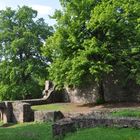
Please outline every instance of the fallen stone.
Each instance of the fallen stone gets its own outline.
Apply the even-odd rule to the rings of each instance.
[[[54,122],[64,118],[64,115],[59,111],[35,111],[34,114],[34,121],[39,122],[48,122],[49,121]]]

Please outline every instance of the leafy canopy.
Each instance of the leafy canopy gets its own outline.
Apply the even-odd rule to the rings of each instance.
[[[56,31],[53,36],[49,37],[46,42],[46,47],[43,47],[44,55],[49,57],[51,64],[49,68],[49,76],[52,81],[60,88],[66,85],[79,85],[90,80],[99,82],[99,81],[103,80],[104,76],[117,70],[125,75],[127,80],[131,79],[136,80],[136,82],[140,84],[140,64],[139,60],[140,56],[140,1],[138,0],[60,0],[63,10],[57,10],[52,18],[56,18],[57,23],[55,27]]]
[[[50,27],[45,23],[43,18],[37,19],[37,11],[34,10],[26,6],[22,6],[24,7],[18,7],[18,9],[13,11],[10,7],[5,10],[1,10],[0,13],[0,100],[15,99],[22,99],[34,97],[34,98],[39,96],[41,92],[42,81],[44,81],[45,77],[46,79],[47,73],[45,69],[47,60],[43,57],[41,55],[41,47],[44,43],[45,39],[52,34],[53,30],[52,27]]]

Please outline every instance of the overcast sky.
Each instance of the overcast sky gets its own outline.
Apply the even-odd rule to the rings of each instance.
[[[3,9],[5,9],[7,7],[13,7],[11,8],[16,9],[18,5],[21,6],[26,5],[33,8],[34,9],[38,11],[38,17],[43,17],[49,25],[53,25],[55,22],[54,20],[50,19],[49,19],[48,15],[52,15],[54,13],[55,9],[60,9],[61,7],[59,3],[59,0],[0,0],[0,10]]]

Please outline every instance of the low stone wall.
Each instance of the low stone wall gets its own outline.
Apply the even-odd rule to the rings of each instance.
[[[67,133],[71,132],[75,132],[77,129],[75,123],[72,119],[65,119],[58,121],[52,125],[52,132],[54,137],[58,136],[62,136],[66,134]]]
[[[2,119],[4,123],[6,123],[11,122],[12,118],[10,117],[12,117],[12,113],[13,109],[12,106],[12,102],[5,101],[4,103],[4,107],[1,109],[2,115]]]
[[[36,105],[45,104],[49,103],[48,100],[44,99],[32,99],[34,100],[29,100],[13,101],[8,101],[0,103],[0,120],[4,122],[4,123],[8,123],[15,122],[13,123],[20,122],[30,122],[35,120],[36,121],[53,121],[59,120],[65,117],[64,116],[60,111],[33,111],[31,108],[32,105]]]
[[[48,122],[49,121],[54,122],[64,118],[64,115],[59,111],[34,111],[34,121],[39,122]]]
[[[30,104],[26,103],[18,102],[13,102],[12,105],[13,111],[12,112],[11,121],[14,122],[29,122],[34,120],[34,113],[31,108]]]
[[[27,103],[31,105],[31,106],[34,105],[41,105],[50,103],[50,101],[43,98],[39,99],[34,99],[26,100],[22,100],[19,102]]]
[[[129,127],[140,128],[140,119],[128,118],[108,118],[100,117],[102,118],[90,117],[78,117],[80,118],[64,119],[57,122],[52,125],[53,134],[54,138],[56,136],[60,136],[64,135],[69,132],[73,132],[81,128],[92,128],[98,126],[102,126],[119,127],[125,127],[123,128]]]
[[[0,102],[0,108],[4,108],[5,106],[5,102]]]
[[[34,120],[34,113],[31,108],[31,105],[30,104],[18,101],[14,102],[10,101],[6,101],[2,103],[4,104],[3,107],[0,108],[1,115],[1,119],[4,123],[19,122],[29,122]]]
[[[81,103],[85,104],[90,103],[95,103],[99,96],[98,91],[99,93],[99,88],[97,84],[93,83],[89,83],[91,84],[84,85],[79,87],[71,88],[66,87],[66,91],[69,97],[70,101],[70,102],[75,103]]]

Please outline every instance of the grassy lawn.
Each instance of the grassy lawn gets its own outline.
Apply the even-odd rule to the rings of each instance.
[[[0,127],[0,140],[52,140],[51,125],[52,124],[40,123],[25,123],[21,124],[10,124],[10,126],[6,127]]]
[[[32,106],[32,109],[35,110],[50,110],[61,111],[59,110],[63,111],[67,111],[65,110],[70,111],[71,111],[71,109],[68,104],[48,104],[46,105],[42,105]]]
[[[51,124],[49,123],[37,123],[33,122],[31,123],[15,124],[11,124],[8,126],[4,125],[6,126],[2,127],[2,122],[0,122],[0,140],[53,140],[52,135],[52,131]],[[123,129],[113,128],[108,128],[96,127],[98,128],[83,129],[78,131],[74,133],[67,134],[63,139],[61,138],[58,140],[140,140],[140,129],[133,129],[127,128]],[[46,105],[32,106],[32,109],[35,110],[57,110],[66,111],[70,111],[76,106],[70,106],[67,104],[50,104]],[[117,117],[139,117],[140,119],[140,110],[132,109],[122,109],[112,113],[112,116]]]
[[[52,135],[51,128],[51,124],[43,123],[25,123],[23,124],[11,124],[10,126],[6,127],[0,127],[0,140],[53,140]],[[113,128],[100,128],[96,127],[98,128],[83,129],[74,133],[67,134],[65,138],[64,136],[64,139],[60,138],[59,140],[140,140],[140,129],[131,129],[127,128],[123,129]]]
[[[68,134],[65,139],[66,140],[140,140],[140,128],[139,130],[133,129],[128,129],[130,128],[125,129],[111,128],[97,128],[99,127],[96,128],[84,129],[75,133],[71,134]]]
[[[135,117],[140,118],[140,110],[124,109],[122,110],[120,110],[112,113],[112,116],[117,117]]]

